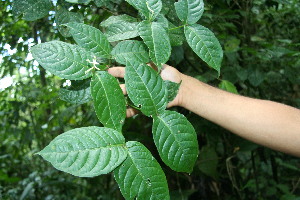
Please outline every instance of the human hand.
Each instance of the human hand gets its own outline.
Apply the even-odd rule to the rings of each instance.
[[[176,69],[175,68],[165,64],[162,69],[160,74],[163,80],[168,80],[173,82],[180,83],[182,80],[182,76],[183,74],[181,73]],[[108,73],[109,73],[115,77],[120,78],[124,78],[125,74],[125,67],[113,67],[108,69]],[[167,107],[177,106],[181,104],[182,94],[181,96],[180,88],[179,91],[177,95],[174,100],[168,103]],[[127,117],[131,117],[137,114],[138,112],[136,109],[132,108],[127,108],[126,113]],[[120,86],[122,90],[124,95],[126,95],[127,94],[125,86],[125,84],[120,84]]]

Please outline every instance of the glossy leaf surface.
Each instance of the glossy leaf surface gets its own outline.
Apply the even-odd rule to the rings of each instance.
[[[197,136],[193,127],[189,121],[182,115],[174,111],[167,111],[167,110],[158,116],[153,116],[153,124],[152,131],[155,144],[161,157],[165,164],[169,166],[172,169],[179,172],[186,172],[190,173],[193,169],[193,168],[198,156],[198,147]]]
[[[87,78],[91,76],[91,73],[85,73],[90,67],[87,59],[92,59],[92,53],[76,45],[72,45],[64,42],[56,41],[52,41],[50,42],[42,43],[35,46],[31,48],[31,52],[34,59],[38,61],[41,66],[50,72],[62,78],[73,80],[82,80]]]
[[[159,164],[151,154],[149,150],[140,143],[138,142],[127,142],[126,145],[128,149],[128,157],[119,167],[114,170],[114,175],[117,182],[125,199],[133,199],[142,200],[149,199],[166,200],[170,199],[169,195],[168,186],[165,175]]]
[[[92,126],[90,127],[79,128],[68,131],[58,136],[47,146],[41,151],[38,154],[51,163],[56,169],[81,177],[92,177],[111,172],[125,160],[127,156],[127,149],[125,146],[125,140],[122,134],[112,129]]]
[[[93,96],[95,110],[99,120],[105,127],[109,127],[121,132],[124,121],[126,117],[126,108],[125,99],[121,89],[117,80],[111,75],[105,71],[101,71],[95,73],[92,78],[91,84],[92,98]]]

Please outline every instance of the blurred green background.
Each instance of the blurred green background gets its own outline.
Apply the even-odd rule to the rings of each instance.
[[[94,112],[92,102],[81,105],[75,105],[64,102],[58,96],[59,88],[69,86],[70,82],[51,75],[38,65],[29,52],[29,48],[35,44],[53,40],[59,40],[74,43],[71,38],[66,38],[61,35],[55,16],[55,7],[51,8],[48,16],[33,22],[27,21],[12,14],[12,1],[0,0],[0,175],[0,198],[5,200],[24,199],[66,200],[123,199],[112,174],[104,175],[94,178],[79,178],[56,170],[48,163],[34,154],[43,148],[57,135],[74,128],[94,125],[101,126]],[[224,51],[224,56],[220,77],[193,53],[186,43],[173,48],[171,59],[168,63],[183,72],[211,85],[247,96],[280,102],[300,108],[300,0],[205,0],[205,12],[199,23],[211,29],[220,41]],[[138,140],[148,147],[160,163],[167,176],[172,200],[194,199],[221,200],[250,199],[269,199],[292,200],[300,199],[300,163],[298,158],[268,149],[244,140],[198,116],[182,108],[172,108],[188,117],[196,129],[200,148],[200,154],[192,174],[178,173],[171,170],[159,160],[151,135],[151,119],[140,115],[134,118],[127,119],[123,131],[127,140]],[[123,0],[96,0],[87,5],[83,4],[69,4],[62,1],[58,1],[71,11],[78,14],[86,24],[99,28],[100,22],[112,15],[127,14],[135,17],[138,13]],[[178,25],[172,0],[163,0],[164,12],[169,20]]]

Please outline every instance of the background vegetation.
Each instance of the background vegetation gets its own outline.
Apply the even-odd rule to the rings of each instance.
[[[60,34],[55,18],[54,6],[48,17],[32,22],[15,17],[12,13],[11,0],[1,0],[0,5],[0,123],[0,199],[104,199],[123,199],[111,174],[92,178],[78,178],[56,170],[38,156],[32,155],[44,147],[57,135],[73,128],[94,125],[101,126],[93,110],[92,104],[76,105],[69,104],[59,99],[58,92],[60,87],[65,87],[70,83],[48,73],[33,61],[28,49],[35,44],[53,40],[73,42],[70,38],[65,38]],[[211,0],[205,2],[205,12],[201,20],[201,24],[211,29],[220,41],[225,53],[220,77],[194,54],[186,44],[173,48],[170,64],[184,73],[188,74],[212,85],[233,91],[235,86],[237,92],[243,95],[280,102],[300,108],[300,5],[298,0]],[[200,148],[200,154],[192,174],[177,173],[171,170],[159,160],[167,177],[172,199],[276,199],[289,200],[300,199],[300,166],[299,159],[254,144],[240,138],[200,117],[180,108],[172,108],[188,117],[196,129]],[[92,1],[89,5],[65,4],[72,12],[81,13],[85,23],[99,28],[100,22],[112,15],[125,13],[133,16],[137,15],[135,10],[123,0],[111,0],[98,7]],[[151,120],[142,115],[126,121],[123,131],[127,140],[139,140],[152,151],[153,155],[157,155],[151,135]],[[175,11],[172,6],[175,1],[163,0],[165,7],[164,12],[171,22]]]

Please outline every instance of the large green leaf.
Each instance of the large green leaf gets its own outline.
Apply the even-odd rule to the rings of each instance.
[[[165,110],[167,103],[167,91],[164,83],[162,79],[156,71],[150,67],[145,64],[127,61],[126,67],[125,78],[125,83],[127,91],[129,97],[136,106],[140,108],[143,113],[148,116],[153,115],[157,115],[161,112]]]
[[[143,200],[149,199],[156,200],[166,200],[170,199],[169,194],[168,187],[165,175],[159,164],[151,154],[149,150],[140,143],[138,142],[127,142],[126,145],[128,149],[128,157],[119,167],[114,170],[114,175],[122,193],[126,200],[132,199]]]
[[[175,7],[177,15],[181,21],[190,25],[195,24],[201,17],[204,11],[204,5],[203,0],[179,0],[179,1],[175,3]]]
[[[198,56],[210,66],[216,70],[220,73],[221,64],[223,56],[223,53],[222,48],[218,40],[212,32],[208,29],[200,25],[196,24],[189,26],[185,26],[185,30],[184,28],[186,38],[189,45]]]
[[[144,16],[149,20],[154,20],[156,17],[160,12],[162,8],[162,4],[161,0],[125,0],[134,7]]]
[[[130,40],[128,41],[123,41],[117,44],[112,51],[112,54],[118,63],[126,65],[126,60],[129,60],[133,62],[144,63],[146,63],[150,61],[149,54],[144,43],[140,41]]]
[[[112,129],[92,126],[90,127],[79,128],[68,131],[58,136],[47,146],[37,154],[41,155],[44,159],[48,161],[57,169],[80,177],[92,177],[103,174],[109,173],[122,163],[126,158],[128,153],[125,144],[125,140],[122,134]]]
[[[132,23],[124,21],[119,21],[118,23],[112,24],[106,28],[106,30],[105,34],[110,42],[112,42],[129,39],[132,38],[139,36],[137,26],[138,26],[138,22],[132,22]]]
[[[48,15],[49,11],[53,5],[52,4],[50,0],[14,0],[12,9],[14,15],[18,16],[22,14],[23,14],[23,18],[28,21],[33,21],[42,18],[47,15]]]
[[[111,47],[105,35],[98,29],[88,25],[80,23],[71,22],[66,24],[65,25],[70,28],[70,32],[72,35],[75,41],[82,47],[87,49],[95,54],[96,56],[106,58],[110,57],[111,49]]]
[[[148,47],[150,51],[149,52],[151,60],[156,64],[159,69],[161,69],[163,64],[164,64],[168,61],[171,54],[171,47],[168,34],[161,24],[162,23],[154,22],[150,22],[144,21],[139,24],[138,29],[140,35],[145,43]]]
[[[138,22],[138,19],[135,18],[125,14],[121,15],[113,16],[111,16],[107,19],[103,21],[102,21],[100,25],[103,27],[108,27],[113,24],[116,24],[120,22],[130,22],[130,23],[134,22]]]
[[[50,72],[62,78],[73,80],[80,80],[85,79],[91,76],[91,72],[87,73],[85,72],[90,68],[87,59],[91,60],[93,56],[92,53],[76,45],[72,45],[64,42],[56,41],[52,41],[50,42],[42,43],[34,46],[30,50],[34,59],[38,61],[41,66]]]
[[[111,75],[105,71],[102,71],[95,73],[92,79],[91,84],[92,98],[93,96],[95,110],[98,117],[101,123],[106,127],[112,128],[121,132],[124,121],[126,117],[126,107],[125,98],[119,85],[118,81]]]
[[[72,36],[70,32],[70,28],[69,28],[65,26],[60,26],[63,24],[71,22],[83,23],[83,15],[80,13],[71,12],[64,8],[60,8],[56,10],[55,19],[56,23],[61,34],[65,37],[70,37]]]
[[[165,164],[169,166],[172,169],[179,172],[191,172],[196,161],[198,156],[198,147],[197,136],[195,131],[193,127],[187,119],[182,115],[174,111],[167,111],[167,110],[158,116],[154,116],[153,119],[154,121],[152,130],[155,144],[161,157]]]

